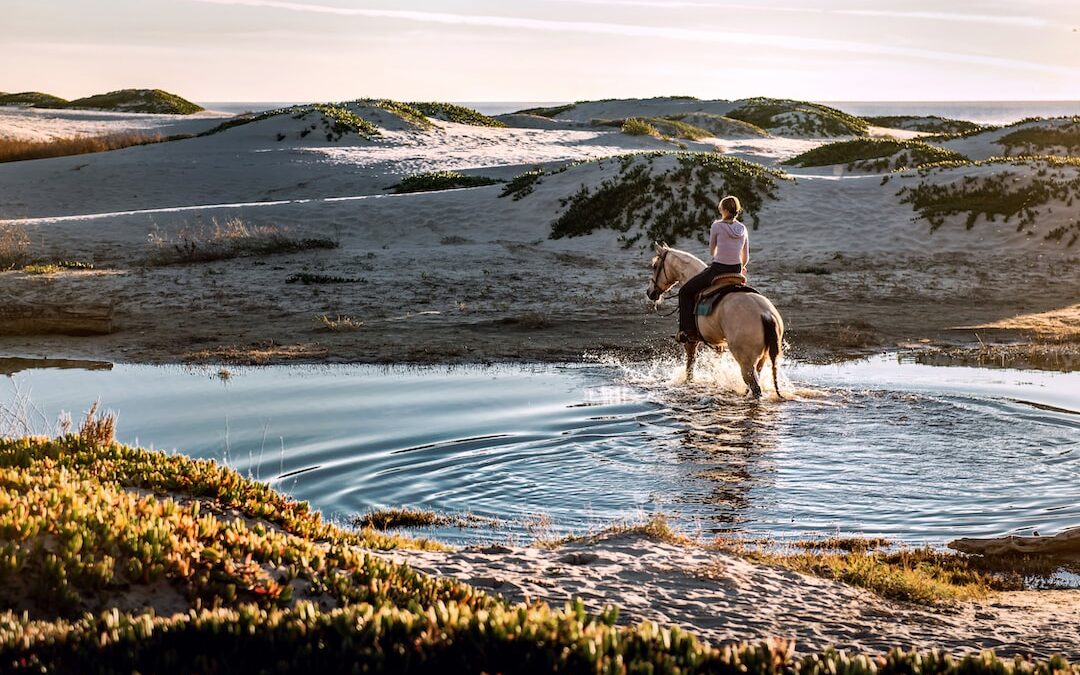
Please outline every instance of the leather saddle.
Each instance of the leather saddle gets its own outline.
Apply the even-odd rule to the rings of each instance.
[[[746,276],[739,274],[723,275],[716,278],[713,283],[698,295],[695,307],[695,314],[699,316],[706,316],[712,313],[720,302],[731,293],[759,293],[755,289],[746,284]]]

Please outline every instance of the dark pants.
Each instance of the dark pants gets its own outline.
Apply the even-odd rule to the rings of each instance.
[[[679,331],[696,332],[695,312],[696,306],[696,296],[713,282],[716,277],[725,274],[739,274],[743,271],[741,264],[723,264],[714,262],[704,270],[693,277],[679,288]]]

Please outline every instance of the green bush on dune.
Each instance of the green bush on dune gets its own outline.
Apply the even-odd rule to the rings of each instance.
[[[327,141],[335,141],[350,133],[354,133],[368,140],[382,135],[378,127],[339,104],[328,104],[324,103],[289,107],[270,110],[251,115],[243,115],[226,121],[213,128],[199,134],[200,137],[216,134],[230,129],[279,116],[288,115],[296,119],[304,120],[314,113],[320,114],[323,131]]]
[[[944,675],[1080,675],[1080,668],[1058,657],[1045,661],[1001,660],[989,653],[956,659],[939,652],[894,652],[872,657],[832,651],[795,658],[792,643],[776,640],[716,648],[699,642],[690,632],[649,623],[620,627],[614,608],[592,616],[578,599],[557,610],[543,604],[511,605],[454,580],[433,578],[368,554],[370,548],[430,546],[426,542],[364,531],[346,531],[326,523],[307,507],[213,462],[123,446],[111,441],[111,421],[90,416],[77,432],[58,438],[0,439],[0,596],[8,610],[0,613],[0,671],[16,673],[230,672],[411,673],[467,672],[568,673],[634,672],[817,675],[833,673]],[[147,607],[164,599],[171,616],[157,615]]]
[[[648,135],[660,138],[674,138],[697,141],[706,138],[712,137],[713,133],[708,130],[672,118],[662,117],[650,117],[646,118],[632,117],[632,118],[608,120],[592,120],[593,126],[606,126],[619,127],[622,132],[631,135]]]
[[[725,116],[749,123],[766,130],[783,129],[790,129],[801,135],[830,137],[828,136],[865,135],[870,127],[865,120],[828,106],[802,101],[758,97],[739,100],[740,106],[728,112]]]
[[[610,229],[623,233],[621,240],[626,248],[646,237],[651,240],[674,242],[681,238],[693,237],[701,239],[704,227],[715,215],[717,195],[723,193],[739,194],[755,227],[760,223],[758,213],[767,198],[774,198],[775,181],[787,178],[784,173],[741,159],[709,153],[655,151],[611,157],[573,165],[614,163],[618,168],[618,174],[593,187],[582,185],[577,192],[561,200],[565,210],[552,225],[551,238],[585,235],[601,229]],[[673,157],[674,167],[657,168],[656,161]]]
[[[435,171],[409,176],[391,188],[397,194],[454,189],[459,188],[487,186],[501,182],[496,179],[483,176],[470,176],[452,171]]]
[[[428,117],[450,122],[475,126],[496,127],[505,127],[505,123],[470,108],[449,103],[435,102],[415,102],[408,104]]]
[[[1080,198],[1080,158],[1036,157],[1012,157],[973,162],[945,162],[919,167],[920,181],[917,185],[904,187],[897,193],[903,203],[910,203],[919,215],[930,223],[932,231],[941,227],[949,216],[964,215],[967,229],[972,229],[980,216],[991,222],[1000,217],[1007,223],[1016,218],[1018,231],[1031,232],[1044,208],[1049,210],[1055,201],[1069,210]],[[1070,247],[1080,240],[1080,219],[1073,218],[1070,222],[1052,229],[1044,234],[1044,240],[1063,241]],[[930,175],[938,172],[979,166],[1001,167],[1000,171],[982,176],[966,175],[956,180],[936,182],[927,179]]]
[[[820,146],[784,161],[785,165],[804,167],[847,165],[849,170],[857,168],[873,171],[893,171],[933,163],[947,161],[965,161],[969,159],[956,152],[936,147],[920,141],[863,138],[832,143]]]
[[[68,103],[66,107],[73,108],[101,109],[128,112],[187,115],[203,111],[203,108],[179,96],[160,89],[124,89],[77,99]]]
[[[26,106],[48,108],[60,108],[65,107],[69,102],[65,99],[41,92],[23,92],[0,95],[0,105],[9,106]]]
[[[1008,133],[997,140],[997,144],[1004,146],[1006,152],[1010,153],[1015,149],[1020,149],[1022,153],[1028,155],[1041,154],[1047,151],[1061,149],[1067,155],[1072,155],[1080,151],[1080,116],[1076,116],[1069,119],[1066,123],[1056,126],[1031,126]]]
[[[977,133],[992,128],[988,126],[969,121],[942,117],[935,115],[891,115],[889,116],[867,116],[862,118],[873,126],[923,132],[935,134],[952,134]]]

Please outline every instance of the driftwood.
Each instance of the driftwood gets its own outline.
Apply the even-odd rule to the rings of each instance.
[[[114,331],[112,306],[103,304],[53,305],[21,304],[0,304],[0,335],[41,335],[54,334],[80,336],[109,334]]]
[[[1080,526],[1062,531],[1054,536],[1010,536],[995,538],[963,538],[948,542],[947,547],[964,553],[986,555],[1015,555],[1020,554],[1054,556],[1080,556]]]

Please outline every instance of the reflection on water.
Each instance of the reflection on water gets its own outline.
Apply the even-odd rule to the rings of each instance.
[[[579,531],[661,510],[692,530],[781,538],[843,534],[879,535],[913,543],[940,543],[955,537],[1054,531],[1080,522],[1080,492],[1075,481],[1080,458],[1080,374],[929,367],[888,358],[829,366],[789,365],[781,370],[781,388],[790,401],[744,399],[737,369],[729,359],[704,354],[694,384],[684,383],[677,360],[630,364],[600,359],[588,365],[433,368],[342,367],[237,369],[223,382],[211,370],[119,365],[109,371],[36,370],[17,373],[10,379],[51,420],[60,410],[83,411],[94,398],[118,412],[120,440],[226,461],[241,472],[268,481],[340,520],[377,507],[411,506],[500,520],[514,533],[525,534],[530,517],[546,513],[556,533]],[[505,532],[445,530],[435,535],[453,541],[506,536]],[[0,389],[0,403],[16,388]]]

